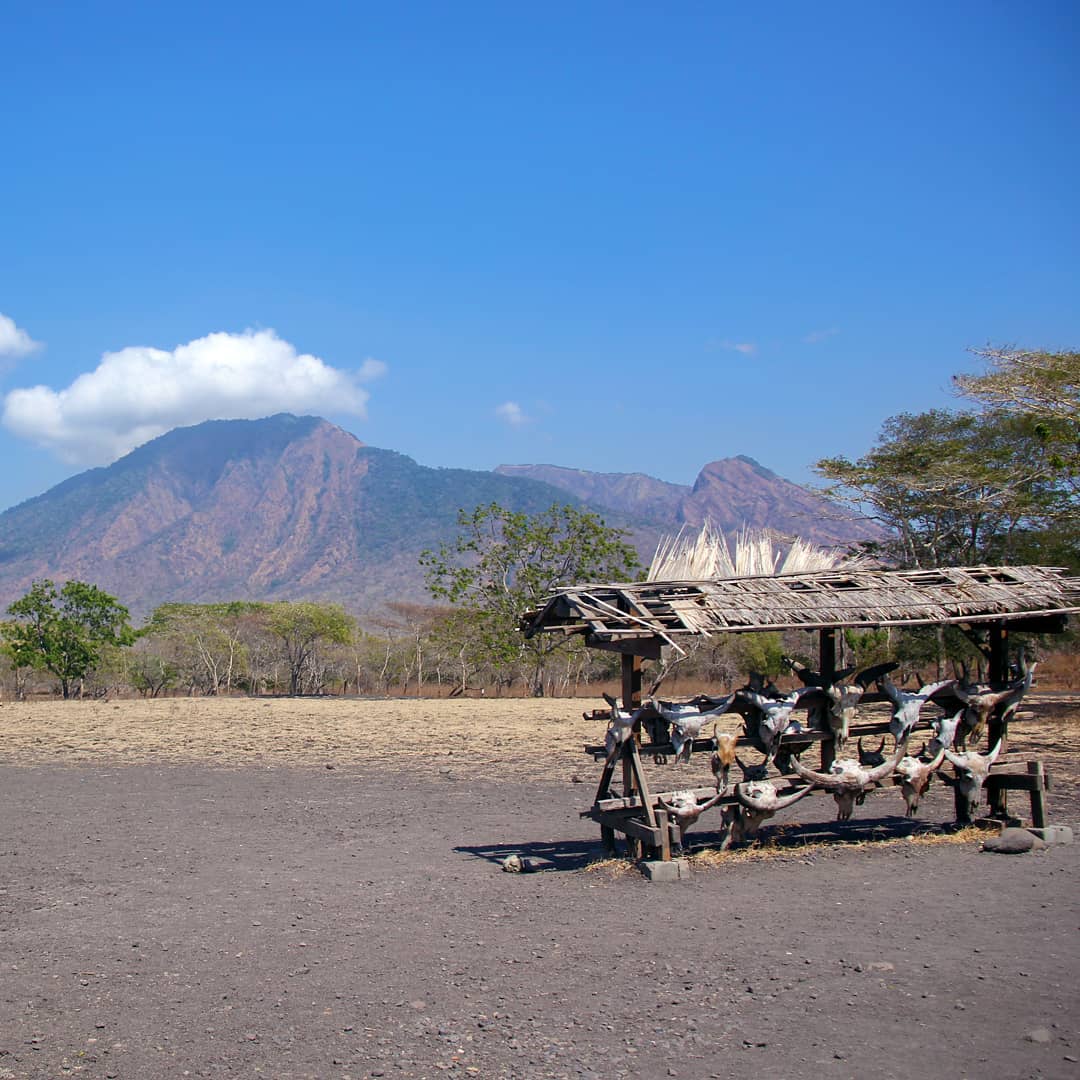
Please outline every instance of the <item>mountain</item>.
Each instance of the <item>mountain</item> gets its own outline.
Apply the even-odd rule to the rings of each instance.
[[[654,524],[669,532],[685,525],[698,528],[709,518],[726,533],[737,532],[745,526],[768,528],[784,535],[796,535],[825,547],[880,535],[880,531],[873,523],[844,512],[814,492],[788,481],[744,455],[711,462],[703,467],[692,487],[670,483],[641,474],[605,474],[548,465],[500,465],[495,471],[501,475],[543,481],[596,506],[619,512],[637,522]]]
[[[426,601],[418,553],[454,538],[458,510],[494,502],[525,513],[537,513],[560,501],[599,509],[609,524],[627,528],[644,561],[650,557],[660,535],[711,516],[724,528],[762,525],[836,543],[857,534],[854,523],[828,521],[822,500],[743,457],[706,465],[691,489],[638,474],[597,474],[545,466],[504,466],[492,472],[426,467],[399,453],[371,447],[323,419],[283,414],[256,421],[213,421],[163,434],[107,467],[89,470],[0,515],[0,611],[39,578],[89,580],[122,599],[137,620],[164,601],[208,602],[235,599],[309,599],[337,601],[358,614],[375,614],[388,600]]]
[[[417,560],[420,551],[455,536],[457,509],[494,502],[532,514],[566,499],[564,493],[537,481],[469,470],[427,468],[396,452],[373,448],[322,419],[281,415],[255,421],[212,421],[166,433],[105,468],[89,470],[0,515],[0,603],[4,608],[38,578],[89,580],[117,596],[139,617],[163,601],[209,602],[230,599],[313,599],[338,601],[355,612],[374,611],[388,600],[427,600]]]

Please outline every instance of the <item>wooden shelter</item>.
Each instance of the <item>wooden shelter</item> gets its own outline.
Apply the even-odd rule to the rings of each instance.
[[[1056,633],[1065,630],[1069,615],[1080,611],[1080,579],[1060,569],[1032,566],[977,566],[917,570],[847,569],[695,581],[667,581],[580,585],[552,594],[540,608],[523,614],[521,626],[526,638],[541,633],[580,634],[589,647],[622,653],[622,708],[630,710],[641,706],[641,659],[661,659],[665,647],[681,652],[686,637],[721,633],[799,629],[818,632],[821,676],[831,679],[839,668],[837,632],[843,629],[956,625],[976,640],[987,658],[991,683],[1004,683],[1008,676],[1009,632]],[[611,846],[615,829],[625,833],[630,843],[655,849],[662,858],[670,858],[669,830],[662,811],[658,814],[640,765],[640,733],[619,753],[623,766],[623,794],[614,800],[608,791],[614,763],[605,768],[590,816],[600,822],[605,843]],[[822,768],[827,768],[835,757],[831,739],[822,734]],[[992,723],[988,734],[991,744],[1006,734],[1003,723]]]

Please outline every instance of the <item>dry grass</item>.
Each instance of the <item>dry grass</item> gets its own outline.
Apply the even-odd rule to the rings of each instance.
[[[0,705],[0,762],[19,765],[83,762],[202,762],[225,766],[295,764],[349,766],[372,765],[407,769],[449,765],[457,775],[481,775],[488,779],[568,781],[575,775],[582,781],[582,802],[588,801],[600,767],[581,752],[585,744],[602,742],[604,723],[582,718],[582,711],[595,704],[585,699],[380,700],[328,699],[185,698],[152,700],[7,703]],[[1035,696],[1026,701],[1021,720],[1011,725],[1010,754],[1044,760],[1057,790],[1080,784],[1080,699]],[[711,784],[707,754],[697,754],[688,765],[653,770],[657,790]],[[735,730],[739,717],[732,716],[720,727]]]
[[[478,774],[493,778],[569,780],[574,773],[591,780],[596,768],[581,752],[585,743],[602,739],[603,725],[582,719],[582,701],[558,699],[408,700],[185,698],[149,700],[6,703],[0,708],[0,761],[24,766],[49,762],[208,763],[229,767],[245,765],[333,765],[343,767],[374,764],[405,769],[449,765],[457,775]]]

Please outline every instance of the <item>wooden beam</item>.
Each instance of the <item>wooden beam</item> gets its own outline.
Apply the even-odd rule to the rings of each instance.
[[[1059,614],[1046,616],[1023,617],[1008,620],[1007,625],[1009,630],[1023,633],[1052,634],[1063,633],[1069,626],[1069,615],[1064,613]]]
[[[661,659],[663,643],[661,639],[656,637],[628,637],[617,639],[601,639],[592,634],[587,634],[585,642],[588,647],[603,651],[616,652],[625,655],[631,655],[643,658],[657,660]]]
[[[836,627],[830,627],[819,630],[819,673],[831,683],[836,672],[840,667],[840,658],[838,652],[839,642]]]
[[[990,683],[998,685],[1009,682],[1008,656],[1008,629],[1004,623],[992,623],[988,628],[989,669],[988,674]]]
[[[621,664],[622,707],[629,712],[641,707],[642,673],[641,655],[623,652]]]

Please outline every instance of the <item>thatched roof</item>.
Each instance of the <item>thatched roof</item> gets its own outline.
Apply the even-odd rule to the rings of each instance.
[[[766,630],[906,626],[1022,620],[1080,612],[1080,578],[1067,576],[1064,570],[1034,566],[978,567],[919,570],[840,570],[695,581],[677,581],[579,586],[556,593],[539,609],[523,615],[522,628],[527,636],[548,631],[584,634],[588,643],[603,647],[634,638],[660,638],[669,642],[681,635]]]

